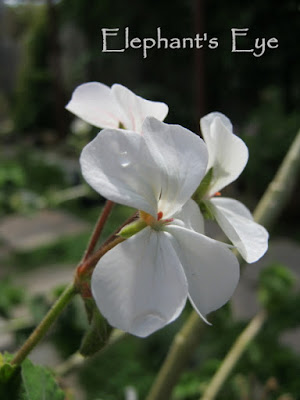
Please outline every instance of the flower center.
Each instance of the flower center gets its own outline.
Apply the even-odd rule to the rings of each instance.
[[[157,218],[156,218],[149,214],[143,211],[139,211],[139,213],[140,219],[144,221],[144,222],[155,230],[160,230],[164,227],[163,226],[173,221],[173,219],[162,219],[163,215],[163,211],[162,213],[161,211],[157,213]]]

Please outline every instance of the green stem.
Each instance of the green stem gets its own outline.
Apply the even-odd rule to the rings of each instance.
[[[214,400],[217,395],[231,372],[238,361],[239,360],[249,344],[259,332],[263,325],[268,315],[263,311],[261,311],[253,318],[244,330],[237,339],[231,348],[222,362],[220,367],[215,374],[209,384],[200,400]]]
[[[70,284],[64,291],[51,308],[45,316],[41,322],[32,333],[23,345],[16,354],[13,359],[11,363],[17,365],[21,364],[30,352],[36,345],[44,336],[58,316],[69,302],[74,296],[76,292],[74,285]]]
[[[278,171],[265,192],[254,212],[254,219],[261,224],[270,229],[289,199],[296,184],[300,169],[300,130],[296,136]]]
[[[279,169],[256,208],[254,212],[254,217],[257,222],[268,228],[274,223],[279,214],[286,204],[296,183],[300,168],[300,130],[294,140]],[[194,331],[199,331],[199,326],[202,322],[194,310],[188,320],[177,335],[165,360],[148,395],[147,400],[167,400],[170,396],[172,391],[185,367],[187,361],[191,356],[197,344],[197,340],[192,347],[189,342],[194,336]],[[185,339],[180,345],[176,344],[176,339],[183,331],[185,334]],[[164,393],[163,398],[159,393]],[[201,335],[197,337],[199,342]]]
[[[92,255],[90,254],[92,253],[106,221],[114,204],[113,202],[107,201],[101,214],[90,240],[85,254],[82,261],[77,268],[77,272],[74,283],[70,284],[64,291],[26,341],[16,354],[11,363],[17,365],[21,364],[22,362],[37,344],[45,335],[53,323],[73,297],[79,292],[80,286],[80,277],[84,274],[90,273],[91,269],[104,254],[118,244],[125,240],[125,239],[118,237],[108,243],[104,243],[99,250]]]
[[[146,400],[167,400],[169,397],[182,372],[182,366],[186,364],[190,357],[191,353],[198,343],[201,333],[205,326],[197,313],[192,312],[184,326],[176,335],[173,341],[167,356]]]

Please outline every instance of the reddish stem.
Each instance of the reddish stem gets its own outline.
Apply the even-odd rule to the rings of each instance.
[[[113,201],[107,200],[105,204],[98,220],[95,227],[90,240],[87,248],[83,257],[82,262],[86,261],[92,253],[102,232],[102,231],[111,211],[114,205]]]
[[[132,222],[137,218],[138,214],[138,212],[136,212],[132,215],[120,226],[108,237],[102,245],[102,246],[106,246],[108,244],[114,239],[115,239],[117,235],[121,230],[122,228]]]
[[[88,257],[85,257],[89,249],[93,247],[89,244],[88,248],[84,257],[79,265],[78,265],[76,273],[76,277],[75,279],[77,288],[79,288],[81,284],[83,277],[91,273],[91,270],[103,255],[108,251],[124,240],[123,238],[116,236],[119,231],[126,225],[133,221],[137,216],[137,211],[123,223],[114,233],[110,235],[98,250],[92,255],[90,253]],[[95,232],[99,232],[98,225],[101,219],[101,215],[97,224],[94,232],[92,236],[91,241],[94,237]]]
[[[110,243],[102,245],[98,251],[97,251],[87,259],[86,260],[81,262],[79,266],[77,268],[77,277],[81,277],[83,275],[87,275],[90,271],[90,270],[104,254],[114,247],[118,244],[124,241],[125,239],[121,237],[117,237],[117,238],[111,241]]]

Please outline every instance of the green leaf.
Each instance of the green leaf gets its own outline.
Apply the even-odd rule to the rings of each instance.
[[[21,393],[20,400],[64,400],[65,396],[64,392],[60,389],[58,385],[54,379],[53,375],[50,370],[42,366],[34,365],[31,361],[27,359],[22,364],[21,376],[22,380],[21,387]]]

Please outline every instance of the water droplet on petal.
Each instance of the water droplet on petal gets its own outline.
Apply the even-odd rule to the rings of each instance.
[[[127,151],[124,151],[120,153],[120,162],[121,166],[125,168],[126,167],[130,165],[130,161],[128,157]]]

